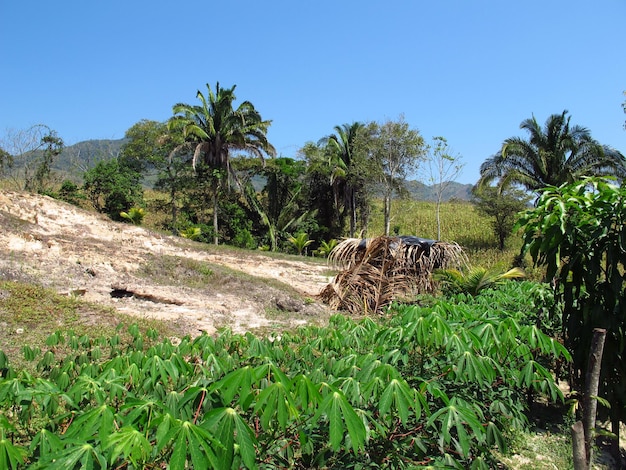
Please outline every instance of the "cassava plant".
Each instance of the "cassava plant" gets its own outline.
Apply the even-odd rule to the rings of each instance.
[[[525,282],[506,284],[507,289],[489,291],[472,298],[461,295],[430,307],[393,306],[393,315],[375,320],[369,317],[358,321],[336,314],[327,326],[308,326],[270,338],[224,331],[216,336],[185,337],[175,345],[168,339],[158,341],[154,331],[141,332],[136,324],[128,329],[129,340],[121,343],[120,336],[93,338],[59,330],[49,337],[45,348],[23,348],[30,369],[15,370],[3,357],[0,387],[0,461],[7,468],[161,468],[179,469],[194,468],[376,468],[405,469],[419,467],[489,469],[498,465],[492,450],[507,448],[509,430],[525,428],[528,390],[556,401],[562,397],[548,365],[569,356],[560,344],[543,333],[527,314],[534,308]]]

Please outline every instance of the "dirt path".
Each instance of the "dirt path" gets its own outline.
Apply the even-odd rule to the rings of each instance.
[[[295,259],[279,259],[256,252],[236,252],[232,250],[217,249],[125,224],[113,222],[104,217],[43,196],[16,192],[0,191],[0,279],[15,279],[35,281],[61,292],[81,295],[88,301],[110,306],[121,312],[141,317],[159,318],[176,324],[184,331],[192,334],[202,330],[212,333],[219,327],[228,326],[239,332],[265,327],[286,326],[315,320],[329,313],[323,305],[314,300],[319,291],[329,282],[328,267],[322,263],[309,263]],[[208,285],[201,288],[190,288],[173,279],[171,284],[155,283],[138,274],[140,267],[153,258],[165,256],[178,257],[220,265],[252,276],[279,281],[285,284],[286,289],[250,282]],[[268,310],[286,313],[270,319],[266,314]]]

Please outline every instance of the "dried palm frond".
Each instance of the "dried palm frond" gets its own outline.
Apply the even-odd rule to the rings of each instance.
[[[439,268],[460,267],[465,261],[465,256],[461,248],[456,244],[428,240],[410,236],[392,237],[383,236],[369,239],[345,239],[330,253],[329,262],[343,269],[336,277],[321,293],[322,300],[329,304],[332,308],[346,310],[352,313],[370,313],[377,312],[397,298],[409,294],[432,292],[434,285],[432,271]]]

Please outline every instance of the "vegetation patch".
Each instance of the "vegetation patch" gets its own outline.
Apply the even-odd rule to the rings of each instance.
[[[112,337],[78,337],[75,333],[54,332],[46,341],[47,349],[24,348],[32,372],[13,367],[4,355],[0,367],[0,430],[5,438],[3,465],[16,469],[35,462],[41,468],[168,466],[173,469],[194,468],[413,468],[420,466],[488,469],[498,465],[498,455],[505,454],[517,432],[528,430],[527,407],[533,399],[563,400],[550,369],[556,361],[569,358],[564,348],[530,321],[527,312],[534,308],[518,290],[519,283],[502,290],[487,290],[475,297],[458,296],[430,307],[396,306],[386,318],[355,321],[337,314],[326,327],[309,326],[265,338],[250,334],[238,335],[224,329],[218,336],[185,337],[179,342],[157,339],[158,332],[131,327],[124,332],[131,338],[123,344],[118,331]],[[61,357],[55,353],[61,343],[69,352]],[[515,309],[503,309],[502,305],[515,305]]]

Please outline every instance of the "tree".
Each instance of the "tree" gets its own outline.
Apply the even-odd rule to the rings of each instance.
[[[13,181],[13,186],[17,189],[28,191],[44,192],[48,189],[52,172],[52,165],[55,158],[63,151],[64,143],[54,130],[43,124],[37,124],[25,130],[9,131],[0,146],[2,150],[0,154],[0,168]]]
[[[250,101],[244,101],[234,110],[233,105],[236,98],[234,92],[236,85],[231,88],[221,88],[218,81],[214,92],[207,83],[207,97],[199,90],[196,95],[202,104],[192,105],[181,103],[174,105],[173,110],[174,115],[170,120],[168,126],[170,130],[181,129],[185,142],[181,145],[194,151],[192,161],[194,168],[199,169],[198,176],[202,178],[211,177],[213,182],[213,213],[214,243],[218,244],[218,198],[223,180],[237,179],[230,167],[231,151],[240,151],[262,159],[265,154],[272,156],[276,153],[274,148],[268,141],[266,135],[271,122],[263,119]]]
[[[84,191],[95,209],[99,212],[107,214],[111,219],[119,221],[123,220],[122,212],[127,212],[134,206],[139,206],[143,203],[140,175],[131,169],[122,165],[117,158],[105,161],[101,161],[93,168],[84,174]]]
[[[376,162],[378,181],[381,185],[383,195],[385,235],[389,235],[390,231],[391,211],[391,201],[394,195],[404,189],[405,180],[408,174],[417,170],[420,163],[425,159],[426,145],[418,130],[411,129],[402,116],[398,121],[388,121],[382,124],[372,124],[372,138],[366,143],[369,147],[373,161]]]
[[[170,131],[166,123],[149,120],[141,120],[126,131],[125,136],[126,141],[121,150],[119,158],[123,166],[140,174],[144,180],[154,181],[154,185],[156,189],[167,191],[169,195],[168,203],[171,216],[170,228],[174,233],[178,233],[177,221],[178,213],[178,197],[181,192],[189,188],[192,174],[191,169],[191,152],[180,147],[184,140],[181,132]],[[153,179],[156,172],[156,180]]]
[[[122,147],[119,158],[123,165],[145,176],[148,171],[161,167],[168,156],[172,148],[165,145],[165,137],[168,132],[166,123],[145,119],[136,123],[125,132],[125,142]]]
[[[442,199],[446,189],[460,174],[463,168],[464,164],[460,162],[461,158],[459,155],[453,155],[445,137],[433,137],[433,144],[428,162],[430,184],[434,186],[436,195],[436,211],[437,233],[437,239],[441,240],[441,229],[440,210]]]
[[[614,175],[623,179],[626,175],[626,160],[620,152],[607,146],[600,144],[592,138],[589,130],[580,126],[570,126],[570,118],[565,110],[563,113],[550,115],[542,129],[534,116],[521,122],[520,128],[528,132],[530,137],[526,140],[518,137],[512,137],[505,140],[499,153],[489,158],[481,165],[478,186],[486,186],[497,179],[500,188],[510,185],[518,184],[531,191],[537,191],[549,186],[557,186],[575,181],[585,176],[593,176]]]
[[[299,156],[307,165],[301,192],[302,207],[307,210],[315,212],[317,221],[322,231],[312,235],[319,240],[341,237],[344,233],[342,222],[337,216],[335,208],[333,190],[331,183],[331,168],[328,163],[328,159],[325,152],[325,148],[318,143],[308,142],[299,150]],[[362,218],[366,213],[362,210],[360,214]],[[367,223],[361,220],[362,225]]]
[[[572,353],[573,363],[572,386],[582,391],[595,327],[605,329],[606,333],[600,380],[600,396],[606,397],[610,405],[612,430],[616,437],[613,448],[614,455],[619,455],[619,423],[624,421],[626,401],[626,306],[626,251],[623,244],[626,239],[626,185],[617,186],[607,179],[595,177],[557,187],[549,187],[540,195],[535,208],[525,212],[517,223],[523,230],[524,244],[521,253],[530,253],[535,264],[545,266],[547,279],[554,282],[556,299],[562,303],[562,320],[565,343]]]
[[[506,239],[512,234],[513,228],[517,219],[517,214],[527,208],[530,198],[528,194],[522,191],[511,188],[506,188],[500,191],[495,187],[491,186],[487,186],[482,188],[474,187],[473,192],[474,201],[478,210],[485,215],[491,218],[491,223],[493,231],[498,240],[499,250],[504,251]]]
[[[334,203],[338,219],[341,220],[348,214],[350,221],[349,237],[354,237],[357,223],[357,211],[366,203],[363,194],[365,185],[366,173],[364,169],[364,157],[358,153],[356,142],[362,135],[366,128],[364,124],[359,122],[334,127],[335,133],[323,138],[320,143],[325,146],[331,171],[331,184],[333,189]]]
[[[11,168],[13,164],[13,158],[11,154],[2,148],[0,148],[0,177],[4,177],[5,173],[6,170]]]

